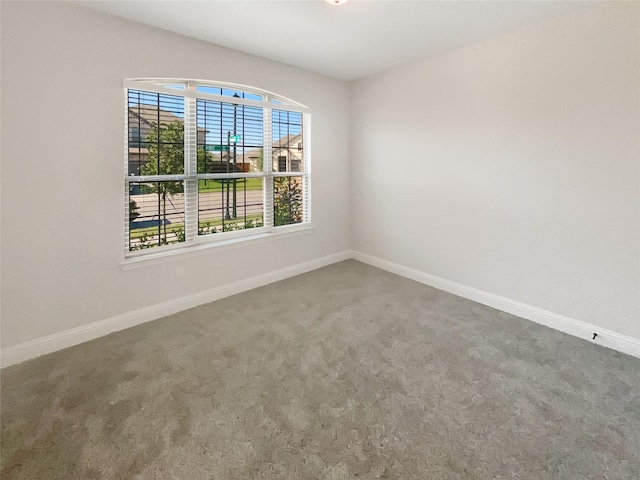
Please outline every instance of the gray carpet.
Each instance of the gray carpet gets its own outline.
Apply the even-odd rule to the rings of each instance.
[[[118,333],[3,370],[1,391],[2,479],[396,479],[640,479],[640,361],[354,261],[347,261]]]

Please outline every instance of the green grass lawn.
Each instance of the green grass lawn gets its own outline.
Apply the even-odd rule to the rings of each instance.
[[[199,180],[199,192],[218,192],[222,191],[223,183],[227,180]],[[236,184],[238,190],[244,189],[246,181],[246,190],[262,190],[262,178],[247,178],[245,179],[237,179]],[[234,184],[229,181],[230,188]]]

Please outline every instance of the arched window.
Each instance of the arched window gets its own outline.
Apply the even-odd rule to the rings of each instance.
[[[310,222],[310,165],[307,139],[310,119],[310,109],[287,98],[252,87],[195,80],[160,79],[125,80],[126,100],[125,203],[125,256],[134,256],[154,251],[179,248],[203,242],[213,242],[260,234],[284,232]]]

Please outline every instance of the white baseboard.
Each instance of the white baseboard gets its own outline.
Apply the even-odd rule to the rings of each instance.
[[[640,358],[640,339],[627,336],[578,320],[542,309],[448,280],[366,254],[354,250],[351,257],[362,262],[433,287],[474,301],[554,329],[635,357]],[[593,333],[598,333],[594,340]]]
[[[85,342],[118,331],[122,330],[204,304],[307,272],[351,258],[351,251],[344,251],[285,268],[193,294],[154,305],[61,332],[3,349],[0,357],[2,368]]]
[[[2,368],[50,353],[185,310],[326,266],[335,263],[352,258],[362,262],[433,287],[477,302],[609,348],[640,358],[640,340],[611,331],[574,319],[429,274],[366,254],[355,251],[345,251],[225,285],[116,316],[103,320],[6,348],[1,350],[0,361]],[[592,339],[593,333],[597,333],[596,340]]]

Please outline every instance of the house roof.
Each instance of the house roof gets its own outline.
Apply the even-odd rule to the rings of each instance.
[[[155,124],[164,124],[176,122],[183,123],[184,119],[181,117],[171,112],[161,109],[157,105],[143,104],[137,104],[129,107],[129,112],[130,122],[132,117],[139,119],[148,126]],[[202,127],[198,127],[197,132],[208,132],[208,130]]]
[[[297,148],[298,143],[302,141],[302,134],[293,135],[289,134],[273,142],[273,148]]]
[[[142,104],[138,104],[129,107],[129,115],[139,119],[149,125],[153,124],[164,123],[183,122],[183,118],[171,112],[161,109],[157,105]]]

